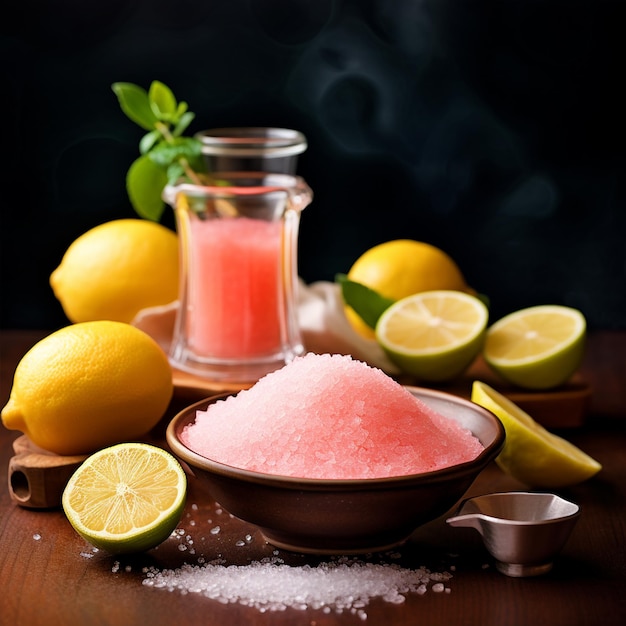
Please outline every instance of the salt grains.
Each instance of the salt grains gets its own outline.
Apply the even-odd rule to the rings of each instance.
[[[208,564],[200,566],[186,564],[175,570],[159,570],[148,567],[143,584],[150,587],[185,593],[196,593],[224,604],[235,603],[254,608],[262,612],[283,611],[289,608],[300,610],[316,609],[328,613],[352,612],[364,619],[368,618],[364,609],[374,597],[389,603],[398,604],[405,602],[407,593],[423,595],[432,583],[432,590],[444,591],[444,582],[452,577],[450,573],[434,573],[423,567],[416,569],[406,569],[394,564],[375,564],[346,558],[335,562],[322,563],[316,566],[307,565],[296,567],[283,564],[279,559],[267,559],[242,566],[234,565]]]
[[[233,466],[267,473],[306,478],[378,478],[430,471],[472,460],[484,449],[480,441],[455,421],[440,415],[383,372],[348,356],[307,354],[259,380],[253,387],[209,406],[206,411],[198,411],[195,423],[186,427],[181,438],[188,447],[208,458]]]

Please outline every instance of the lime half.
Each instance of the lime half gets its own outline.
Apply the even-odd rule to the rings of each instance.
[[[376,338],[391,360],[403,371],[426,381],[445,381],[457,377],[468,367],[480,352],[488,319],[488,310],[481,300],[464,292],[448,290],[422,292],[406,297],[393,304],[383,312],[376,326]]]
[[[62,498],[62,506],[69,521],[76,531],[91,544],[114,554],[141,552],[155,547],[168,538],[180,520],[185,502],[187,481],[185,474],[180,464],[171,454],[158,447],[140,443],[123,443],[99,451],[88,457],[71,477],[66,486]]]
[[[533,389],[546,389],[555,387],[566,382],[580,365],[584,354],[586,330],[586,321],[582,313],[576,309],[555,305],[541,305],[520,310],[503,317],[487,329],[483,355],[488,365],[505,380],[524,388]]]

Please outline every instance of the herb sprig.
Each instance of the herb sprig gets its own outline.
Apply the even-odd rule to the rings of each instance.
[[[161,194],[166,185],[174,183],[182,178],[197,184],[201,182],[199,175],[206,170],[201,151],[201,143],[197,138],[182,136],[196,115],[188,110],[187,102],[178,102],[171,89],[161,82],[154,80],[147,91],[134,83],[122,82],[113,83],[112,88],[124,113],[131,120],[148,132],[139,141],[140,156],[131,164],[126,177],[126,186],[130,202],[139,216],[158,222],[166,208]]]

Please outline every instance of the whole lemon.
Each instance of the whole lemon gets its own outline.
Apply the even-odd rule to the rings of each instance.
[[[21,359],[16,369],[9,399],[0,416],[6,429],[23,431],[37,446],[55,453],[65,455],[87,454],[108,445],[136,439],[145,435],[157,424],[167,408],[173,393],[172,372],[166,356],[157,343],[146,333],[126,323],[111,321],[96,321],[73,324],[52,333],[33,346]]]
[[[84,322],[104,319],[125,322],[130,322],[141,309],[170,303],[178,297],[179,270],[178,241],[177,235],[169,229],[157,223],[140,219],[121,219],[104,223],[89,230],[75,240],[66,251],[60,264],[50,276],[50,284],[66,315],[71,322]]]
[[[428,243],[406,239],[386,241],[371,248],[361,255],[352,266],[347,275],[348,279],[362,284],[390,299],[399,300],[408,296],[425,291],[446,290],[460,291],[474,293],[467,285],[464,277],[456,263],[447,253]],[[350,324],[360,335],[371,339],[375,338],[374,330],[367,325],[351,307],[346,306],[345,311]]]

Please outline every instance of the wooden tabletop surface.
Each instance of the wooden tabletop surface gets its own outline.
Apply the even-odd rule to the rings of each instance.
[[[549,626],[622,625],[626,620],[626,332],[591,332],[586,355],[580,374],[593,390],[583,426],[559,432],[602,463],[602,473],[585,483],[558,492],[579,504],[583,510],[578,523],[550,573],[532,578],[510,578],[498,572],[475,530],[448,527],[444,516],[416,530],[407,544],[391,554],[372,556],[408,569],[427,568],[431,571],[451,574],[440,593],[431,586],[425,594],[409,593],[400,605],[376,597],[359,610],[339,612],[320,609],[264,611],[238,603],[224,604],[198,594],[154,588],[143,584],[149,567],[161,571],[220,558],[223,565],[247,565],[268,557],[279,557],[290,565],[318,564],[319,559],[277,550],[265,543],[256,529],[224,512],[191,478],[179,539],[171,538],[154,551],[130,557],[116,557],[93,551],[70,527],[61,510],[32,510],[16,505],[6,487],[0,490],[0,622],[3,626],[112,625],[287,625],[328,626],[338,624],[501,626],[545,624]],[[13,373],[20,358],[46,332],[5,330],[0,333],[0,400],[3,406],[10,392]],[[527,488],[502,473],[494,463],[479,476],[466,495],[523,489]],[[191,401],[187,395],[176,395],[165,418],[147,441],[164,446],[164,430],[169,418]],[[13,443],[19,434],[0,427],[0,469],[6,476]]]

